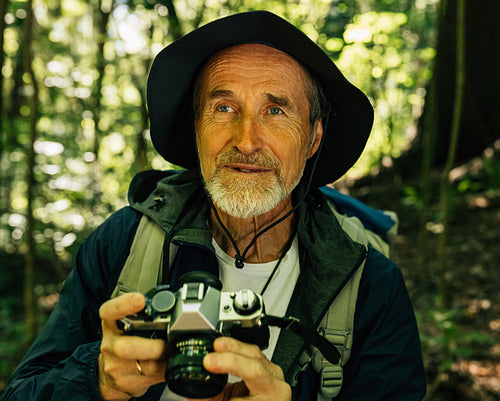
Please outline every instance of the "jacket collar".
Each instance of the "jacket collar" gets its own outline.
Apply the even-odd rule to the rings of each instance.
[[[148,216],[166,231],[168,239],[180,243],[185,242],[204,246],[212,250],[212,235],[208,223],[209,207],[204,189],[197,171],[189,170],[160,172],[156,171],[146,171],[138,174],[132,181],[128,196],[131,207]]]

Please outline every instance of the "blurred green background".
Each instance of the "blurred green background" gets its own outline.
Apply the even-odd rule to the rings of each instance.
[[[422,150],[421,132],[443,109],[430,93],[440,93],[452,103],[456,96],[453,90],[433,89],[432,77],[438,75],[437,65],[448,65],[438,56],[456,45],[452,38],[439,47],[438,33],[457,27],[456,1],[420,0],[160,0],[25,0],[0,0],[3,40],[1,44],[0,157],[0,394],[12,371],[57,301],[57,294],[72,264],[72,260],[80,242],[111,213],[126,204],[126,195],[130,179],[140,170],[174,168],[155,153],[149,137],[145,90],[148,70],[154,56],[166,45],[187,32],[218,17],[241,11],[264,9],[280,14],[301,29],[324,49],[351,81],[367,94],[376,111],[373,133],[362,158],[336,186],[361,197],[371,194],[367,201],[414,216],[404,228],[417,233],[416,225],[423,224],[428,235],[440,234],[442,225],[437,208],[439,194],[434,190],[444,161],[435,155],[434,176],[430,173],[432,195],[426,197],[419,178],[422,162],[398,170],[398,160],[414,148]],[[423,335],[432,399],[440,400],[476,399],[455,397],[442,383],[452,381],[450,374],[460,361],[472,358],[471,349],[477,343],[489,350],[496,344],[500,327],[499,320],[485,318],[494,322],[490,332],[478,329],[469,334],[467,351],[451,343],[460,342],[459,325],[464,312],[449,305],[439,307],[434,297],[441,289],[430,272],[405,271]],[[469,204],[475,198],[475,208],[497,210],[500,169],[497,156],[499,132],[487,127],[489,135],[471,163],[463,160],[454,164],[453,204]],[[423,278],[429,281],[431,300],[419,301],[419,288],[412,284]],[[490,356],[487,377],[500,375],[499,354]],[[480,399],[499,399],[500,384],[498,380],[486,386],[488,396]],[[490,10],[481,10],[479,15],[500,14],[500,3],[490,2]],[[369,189],[377,186],[395,191],[395,199]],[[452,59],[448,73],[453,80],[455,50],[445,57]],[[381,170],[393,171],[387,180],[375,178]],[[426,212],[422,203],[431,204],[431,212]],[[499,35],[493,26],[487,26],[493,34]],[[425,221],[419,223],[417,215],[423,215]],[[406,262],[403,251],[398,262]],[[413,260],[419,257],[417,252],[410,255]],[[499,57],[490,60],[497,66]],[[443,142],[450,143],[448,132]],[[474,375],[468,367],[465,374]]]

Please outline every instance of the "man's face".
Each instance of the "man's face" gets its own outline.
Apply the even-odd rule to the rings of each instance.
[[[198,115],[195,124],[198,151],[202,175],[208,190],[215,204],[223,211],[235,217],[247,217],[263,214],[271,210],[288,197],[301,178],[306,161],[316,150],[322,133],[321,122],[317,122],[311,133],[307,89],[310,81],[306,72],[293,58],[276,49],[258,44],[247,44],[233,47],[217,54],[210,60],[202,73]]]

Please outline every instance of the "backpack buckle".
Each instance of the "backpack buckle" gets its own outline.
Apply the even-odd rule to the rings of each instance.
[[[353,337],[352,332],[343,330],[338,330],[325,328],[323,331],[323,336],[330,342],[343,350],[351,350],[353,343]]]
[[[307,369],[312,359],[310,353],[306,350],[304,350],[299,359],[289,372],[285,381],[289,382],[292,387],[294,387],[298,385],[300,375]]]
[[[319,390],[321,394],[325,397],[330,398],[336,397],[340,392],[342,386],[343,378],[343,368],[339,365],[328,364],[321,369],[320,378],[320,386]]]

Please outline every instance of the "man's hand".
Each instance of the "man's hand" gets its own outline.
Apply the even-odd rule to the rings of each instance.
[[[102,305],[99,312],[102,320],[102,326],[103,336],[99,358],[98,379],[98,388],[103,400],[126,400],[143,395],[151,385],[165,381],[164,375],[166,363],[164,357],[166,345],[163,340],[150,339],[134,336],[127,336],[117,328],[116,321],[126,316],[141,311],[145,305],[145,300],[143,295],[139,293],[129,293],[110,300]]]
[[[229,384],[221,394],[211,399],[211,401],[225,401],[229,400],[236,401],[252,400],[267,401],[291,401],[291,388],[285,381],[282,369],[268,360],[256,345],[244,343],[230,337],[220,337],[214,341],[215,353],[210,353],[204,357],[204,367],[209,371],[215,373],[227,373],[241,378],[243,382]]]

